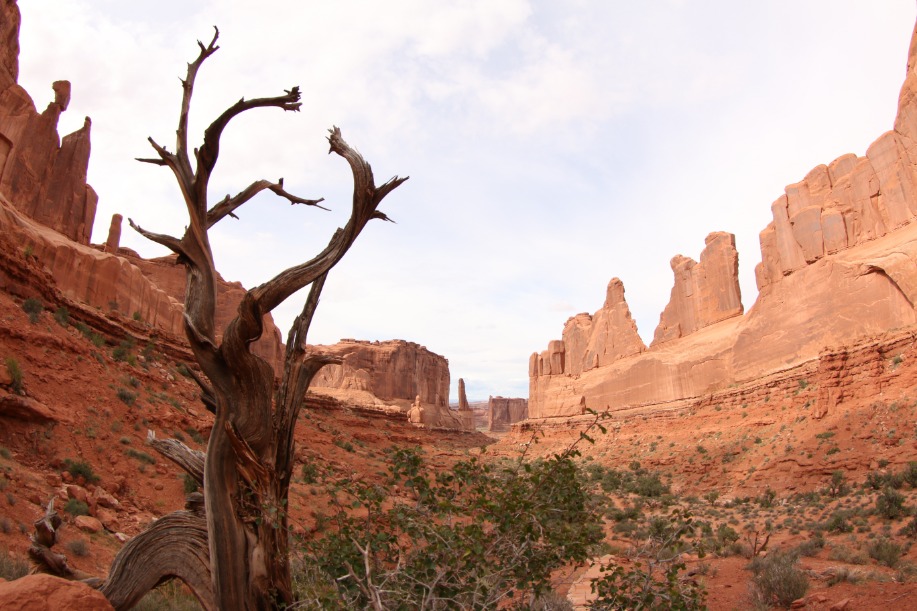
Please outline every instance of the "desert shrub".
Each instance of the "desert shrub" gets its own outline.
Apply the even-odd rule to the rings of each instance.
[[[909,486],[913,488],[917,488],[917,461],[910,461],[903,471],[902,476],[904,480]]]
[[[4,547],[0,547],[0,578],[10,581],[23,577],[29,573],[29,565],[26,560],[10,554],[9,550]]]
[[[64,470],[68,472],[75,479],[82,476],[86,482],[96,482],[100,479],[94,472],[92,467],[88,462],[82,461],[75,461],[71,459],[65,459],[64,464]]]
[[[136,358],[132,351],[134,347],[134,342],[132,338],[128,338],[121,341],[118,346],[113,349],[112,353],[112,357],[115,361],[126,362],[132,366],[136,364]]]
[[[675,510],[667,516],[658,516],[651,521],[648,541],[643,547],[635,552],[636,561],[627,567],[613,562],[602,567],[602,576],[592,582],[592,590],[595,597],[590,609],[597,610],[634,609],[657,609],[692,610],[704,608],[704,590],[694,582],[680,579],[680,574],[686,568],[681,560],[681,552],[694,547],[694,542],[684,540],[694,535],[696,527],[689,513]]]
[[[901,546],[886,538],[884,537],[871,541],[867,547],[867,551],[868,555],[879,563],[890,568],[895,568],[901,558],[902,550]]]
[[[132,392],[122,387],[117,390],[116,394],[117,398],[123,402],[126,405],[130,407],[134,406],[137,398],[137,393]]]
[[[834,498],[842,497],[849,493],[849,489],[844,472],[840,470],[835,470],[832,475],[826,491],[828,495]]]
[[[75,498],[70,498],[64,506],[65,511],[73,516],[89,515],[89,507],[86,503]]]
[[[11,379],[11,388],[15,394],[23,394],[23,374],[20,366],[17,360],[9,356],[5,361],[8,373]]]
[[[65,307],[61,306],[55,310],[53,316],[56,321],[62,326],[66,327],[69,323],[69,310]]]
[[[861,565],[868,563],[868,556],[860,549],[840,544],[832,546],[829,555],[829,559],[852,564]]]
[[[906,511],[904,505],[905,497],[900,493],[890,487],[885,487],[877,497],[875,506],[877,514],[885,519],[892,520],[905,515]]]
[[[431,475],[419,450],[399,449],[392,451],[389,472],[380,484],[345,478],[333,482],[332,501],[337,507],[322,536],[307,542],[302,552],[302,563],[316,567],[307,581],[321,590],[323,598],[318,608],[368,608],[375,598],[382,608],[494,608],[512,592],[530,603],[550,591],[550,572],[564,564],[591,558],[602,536],[600,518],[588,489],[586,478],[574,461],[574,450],[537,462],[516,461],[499,467],[472,458],[455,464],[452,470]],[[405,493],[413,498],[408,502],[402,500]],[[354,508],[366,511],[354,516]]]
[[[792,602],[804,596],[808,588],[808,580],[805,574],[798,566],[798,558],[795,554],[778,551],[773,551],[765,557],[758,557],[748,566],[754,573],[752,580],[752,595],[755,601],[763,605],[780,606],[788,608]]]
[[[86,557],[89,553],[89,545],[85,540],[81,539],[77,539],[69,542],[66,546],[70,552],[74,555],[78,557]]]
[[[770,508],[774,505],[776,498],[776,492],[768,486],[760,496],[756,498],[756,502],[763,508]]]
[[[821,525],[821,529],[831,532],[838,533],[845,533],[852,532],[854,527],[849,520],[852,512],[849,510],[837,510]]]
[[[305,484],[315,484],[318,480],[319,471],[318,467],[313,461],[308,460],[301,466],[301,475],[302,479]]]
[[[898,534],[912,539],[917,539],[917,517],[910,520],[905,526],[901,528]]]
[[[630,487],[632,492],[644,497],[660,497],[670,492],[670,488],[660,480],[659,475],[654,473],[640,473],[636,478]]]
[[[38,299],[32,298],[28,298],[23,302],[22,307],[23,311],[27,314],[30,322],[35,324],[44,310],[44,306]]]
[[[183,489],[186,495],[196,492],[200,489],[198,482],[191,476],[187,473],[184,473],[182,477],[183,481]]]
[[[824,547],[826,543],[825,539],[819,534],[798,545],[792,552],[802,557],[809,557],[816,556]]]
[[[887,488],[898,489],[902,487],[905,482],[905,477],[904,473],[879,472],[874,471],[867,474],[864,486],[869,489],[880,490]]]
[[[185,430],[194,442],[200,444],[204,444],[205,440],[201,434],[193,427],[189,426]]]
[[[126,454],[131,457],[136,459],[142,463],[151,465],[156,463],[156,459],[149,454],[132,448],[126,449]]]

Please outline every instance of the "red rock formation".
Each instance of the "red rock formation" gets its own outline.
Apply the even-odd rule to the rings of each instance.
[[[177,257],[173,255],[147,260],[126,249],[119,249],[117,254],[141,270],[143,274],[154,285],[163,291],[179,303],[183,305],[186,286],[186,272],[184,266],[176,264]],[[238,282],[228,282],[218,275],[217,298],[217,307],[215,315],[215,327],[220,339],[222,331],[237,314],[238,306],[247,290]],[[271,314],[266,314],[264,320],[264,329],[262,337],[252,345],[252,352],[268,361],[278,372],[282,362],[284,347],[281,333],[274,323]]]
[[[27,611],[58,611],[64,609],[78,609],[82,611],[111,611],[113,608],[105,596],[99,591],[80,581],[71,581],[45,574],[27,576],[10,582],[0,581],[0,608]]]
[[[738,277],[738,254],[735,248],[734,235],[723,232],[715,232],[707,236],[699,263],[677,254],[670,263],[675,276],[675,282],[669,303],[661,315],[659,325],[655,331],[653,345],[679,338],[720,321],[743,313]]]
[[[760,297],[743,317],[735,276],[737,261],[732,238],[727,234],[711,234],[699,264],[679,256],[672,260],[676,283],[650,349],[594,368],[575,364],[591,324],[587,315],[576,316],[565,325],[564,342],[551,342],[548,351],[530,358],[529,418],[576,415],[584,409],[641,410],[661,409],[816,361],[826,348],[847,345],[892,329],[908,329],[917,325],[917,213],[917,35],[915,31],[894,129],[877,138],[863,157],[845,155],[811,170],[802,181],[789,185],[771,207],[773,220],[760,234],[762,261],[755,270]],[[839,399],[829,393],[818,399],[828,408]]]
[[[18,6],[15,0],[0,0],[0,91],[6,90],[9,86],[18,82],[18,65],[19,43],[18,38],[21,19]]]
[[[121,214],[114,214],[111,220],[107,239],[104,248],[104,252],[117,253],[120,246],[121,229],[123,218]]]
[[[369,342],[345,338],[338,344],[327,346],[313,346],[316,350],[343,357],[343,365],[329,365],[320,370],[311,387],[318,391],[323,388],[365,391],[384,401],[401,401],[412,402],[416,396],[420,396],[422,404],[448,408],[450,377],[447,359],[415,343],[399,340]]]
[[[0,6],[0,86],[0,192],[20,210],[34,219],[78,242],[88,245],[97,204],[97,195],[86,182],[90,145],[90,122],[88,118],[81,129],[65,137],[61,144],[57,131],[58,118],[70,103],[70,84],[66,81],[54,82],[55,99],[42,113],[38,113],[30,96],[16,83],[18,76],[18,51],[19,10],[15,4],[4,0]]]
[[[0,194],[0,230],[49,272],[57,286],[66,297],[106,311],[115,310],[130,318],[136,311],[142,320],[170,334],[183,336],[181,304],[144,277],[140,269],[124,258],[101,252],[96,249],[76,243],[28,218],[15,208]]]
[[[499,396],[495,397],[491,396],[488,401],[487,414],[487,430],[495,432],[507,431],[513,423],[519,422],[528,418],[528,401],[523,398],[506,398]]]
[[[465,390],[465,385],[464,381],[461,377],[458,382],[458,396],[459,400],[458,415],[461,422],[461,426],[462,430],[471,431],[475,430],[474,414],[468,402]]]

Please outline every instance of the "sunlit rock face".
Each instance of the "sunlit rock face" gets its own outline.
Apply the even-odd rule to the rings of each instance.
[[[551,341],[546,351],[531,355],[529,366],[530,383],[529,418],[576,415],[588,409],[632,410],[659,409],[816,360],[821,351],[858,342],[867,337],[917,324],[917,222],[917,58],[917,35],[912,39],[906,74],[893,129],[878,137],[862,157],[848,153],[811,170],[802,180],[789,185],[771,205],[772,221],[760,232],[761,262],[755,269],[759,297],[744,316],[737,280],[738,258],[732,235],[720,232],[709,235],[698,262],[678,254],[671,262],[675,279],[670,301],[662,313],[650,349],[634,343],[635,330],[618,318],[601,333],[597,331],[599,313],[607,313],[610,298],[597,315],[579,314],[566,322],[561,340]],[[590,350],[600,336],[607,350]],[[607,345],[627,347],[608,351]]]
[[[342,357],[343,365],[325,365],[314,378],[312,388],[331,388],[367,391],[378,398],[387,401],[401,400],[411,402],[419,395],[422,404],[448,408],[450,376],[447,359],[415,343],[402,340],[375,342],[345,339],[334,345],[315,346],[311,349]]]
[[[524,420],[528,417],[528,401],[523,398],[508,398],[499,396],[495,397],[491,396],[488,401],[487,412],[487,430],[496,432],[509,430],[510,426],[515,423]]]

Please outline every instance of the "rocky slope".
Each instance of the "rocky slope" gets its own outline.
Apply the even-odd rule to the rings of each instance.
[[[575,415],[587,409],[604,410],[665,409],[774,375],[802,376],[807,367],[818,367],[819,354],[826,349],[839,349],[890,330],[912,328],[917,322],[914,305],[917,298],[917,167],[917,35],[911,47],[894,128],[877,139],[862,157],[848,154],[813,169],[802,181],[789,185],[771,207],[773,220],[760,234],[762,261],[755,270],[760,296],[744,316],[737,279],[737,256],[732,235],[720,232],[709,234],[699,263],[678,254],[672,261],[675,283],[650,347],[645,348],[637,335],[618,279],[611,280],[605,305],[595,315],[580,314],[567,321],[561,339],[550,342],[546,351],[531,355],[529,418],[544,418]]]

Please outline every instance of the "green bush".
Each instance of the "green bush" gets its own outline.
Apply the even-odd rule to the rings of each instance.
[[[116,394],[118,399],[122,401],[126,405],[130,407],[134,406],[135,402],[137,398],[137,393],[132,392],[122,387],[117,390]]]
[[[886,519],[892,520],[907,514],[904,505],[905,497],[900,493],[890,487],[885,487],[879,494],[876,499],[876,511],[878,515]]]
[[[186,495],[196,492],[200,489],[198,482],[191,476],[187,473],[184,473],[182,478],[183,480],[183,488]]]
[[[38,299],[32,298],[28,298],[23,302],[22,307],[23,311],[27,314],[30,322],[35,324],[44,310],[44,306]]]
[[[15,394],[23,394],[23,373],[17,360],[11,357],[6,359],[5,363],[7,368],[8,373],[11,379],[11,388]]]
[[[83,557],[88,556],[89,552],[89,545],[85,540],[81,539],[70,541],[67,545],[68,550],[74,555],[78,557]]]
[[[86,503],[75,498],[70,498],[65,505],[64,510],[73,516],[89,515],[89,507]]]
[[[126,454],[131,457],[136,459],[142,463],[151,465],[156,464],[156,459],[147,453],[132,448],[126,449]]]
[[[682,550],[694,548],[692,544],[683,540],[694,536],[695,528],[690,514],[675,510],[669,516],[655,518],[650,525],[649,540],[637,553],[637,561],[627,567],[613,562],[602,567],[602,576],[592,581],[592,591],[595,596],[590,608],[594,610],[644,609],[693,610],[704,609],[704,591],[695,581],[681,579],[680,574],[687,568],[680,559]]]
[[[602,537],[601,522],[588,489],[586,478],[575,463],[573,450],[546,460],[493,466],[473,458],[456,463],[451,470],[431,475],[419,450],[397,449],[392,452],[388,475],[380,484],[345,478],[335,481],[331,500],[338,506],[321,536],[306,542],[301,562],[314,567],[302,586],[310,592],[298,592],[299,599],[321,600],[316,608],[372,608],[374,599],[384,608],[495,608],[512,593],[530,602],[550,592],[551,573],[562,565],[584,561],[593,556]]]
[[[789,609],[792,602],[804,596],[809,587],[808,580],[805,574],[797,565],[798,558],[793,554],[774,550],[765,557],[758,556],[749,566],[754,574],[752,581],[752,595],[756,602],[768,606],[781,606]]]
[[[69,323],[69,312],[67,308],[62,306],[56,309],[53,316],[56,321],[62,326],[66,327]]]
[[[301,476],[304,484],[315,484],[318,480],[319,470],[316,464],[311,461],[306,461],[301,468]]]
[[[867,549],[868,555],[882,565],[892,568],[896,567],[902,555],[902,547],[886,538],[882,537],[869,543]]]
[[[65,459],[64,464],[64,469],[75,479],[82,476],[86,482],[91,483],[99,481],[99,477],[94,472],[92,467],[88,462],[82,461],[76,461],[69,459]]]

